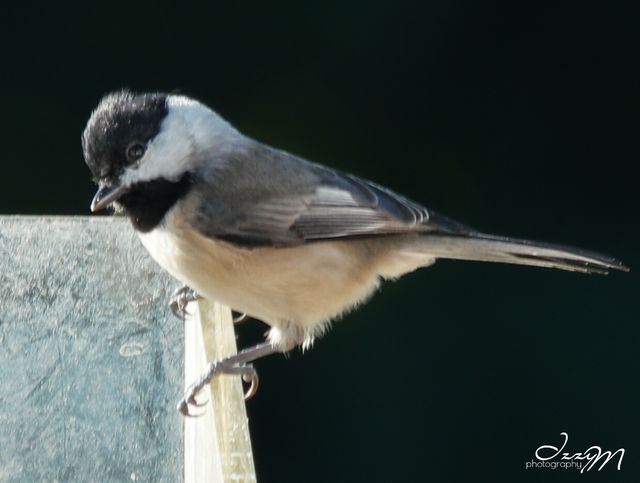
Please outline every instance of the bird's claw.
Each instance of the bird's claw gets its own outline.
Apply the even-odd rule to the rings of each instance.
[[[186,308],[189,302],[201,299],[202,297],[189,287],[185,285],[175,290],[170,299],[169,306],[173,314],[179,319],[184,320],[187,314]]]
[[[187,388],[182,399],[178,404],[177,409],[185,416],[198,417],[204,414],[204,410],[195,413],[190,411],[190,407],[203,408],[208,402],[208,400],[199,403],[196,399],[197,394],[218,374],[240,375],[243,381],[251,385],[244,395],[245,400],[252,398],[257,392],[259,381],[258,373],[252,364],[230,365],[225,364],[223,360],[211,364],[207,371],[194,383]]]
[[[204,408],[208,402],[208,399],[200,403],[196,399],[197,392],[192,384],[187,390],[183,398],[179,403],[177,407],[178,411],[182,413],[184,416],[193,417],[199,417],[203,415],[206,410],[201,408]],[[200,409],[199,411],[195,412],[189,410],[193,407]]]
[[[250,383],[250,386],[244,395],[244,401],[251,399],[256,393],[258,389],[259,383],[259,377],[257,372],[252,365],[245,366],[246,372],[242,374],[242,378],[245,383]]]
[[[247,313],[245,312],[246,313],[241,313],[233,318],[233,322],[234,324],[238,324],[243,322],[247,320],[249,317]]]

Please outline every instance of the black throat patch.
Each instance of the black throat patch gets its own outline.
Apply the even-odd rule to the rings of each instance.
[[[168,211],[182,198],[186,195],[192,183],[190,174],[186,173],[177,181],[169,181],[165,179],[158,179],[134,185],[131,190],[116,201],[124,210],[136,230],[145,233],[151,231],[159,225]]]

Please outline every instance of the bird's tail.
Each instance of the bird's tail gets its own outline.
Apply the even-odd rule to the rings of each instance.
[[[475,232],[461,234],[449,234],[425,233],[420,240],[420,250],[439,258],[496,262],[555,268],[586,273],[597,273],[606,274],[611,269],[629,271],[620,261],[604,255],[571,247],[519,239],[489,235]]]

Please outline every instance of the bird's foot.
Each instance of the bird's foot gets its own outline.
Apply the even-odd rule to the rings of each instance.
[[[194,412],[190,411],[191,407],[201,408],[207,404],[207,401],[199,402],[196,398],[198,394],[211,380],[215,376],[220,374],[241,375],[244,382],[250,383],[250,387],[246,392],[244,396],[246,400],[254,396],[257,390],[259,381],[257,372],[250,362],[275,352],[277,351],[270,343],[266,342],[244,350],[234,355],[219,361],[213,362],[209,364],[206,371],[199,377],[197,381],[190,385],[185,392],[183,399],[179,403],[177,408],[184,416],[200,416],[204,412]]]
[[[251,383],[243,398],[247,400],[254,396],[257,391],[259,380],[257,372],[252,364],[246,364],[234,366],[228,365],[223,361],[219,361],[210,364],[206,372],[194,383],[189,386],[185,392],[183,398],[178,405],[178,409],[184,416],[199,416],[204,412],[200,411],[192,412],[190,407],[200,408],[204,407],[208,402],[207,400],[199,402],[195,398],[211,380],[215,376],[220,374],[237,375],[241,375],[244,382]]]
[[[203,298],[187,285],[180,287],[174,291],[170,299],[169,306],[173,314],[179,319],[184,320],[187,314],[186,309],[189,302]]]

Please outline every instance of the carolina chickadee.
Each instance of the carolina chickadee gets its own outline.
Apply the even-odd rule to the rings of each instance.
[[[216,372],[251,374],[250,361],[269,353],[287,351],[298,345],[306,348],[326,330],[331,320],[357,306],[373,293],[383,279],[395,278],[442,258],[499,262],[557,268],[571,271],[605,273],[609,269],[627,270],[617,259],[568,247],[484,234],[440,215],[385,188],[355,176],[315,164],[247,138],[208,107],[188,97],[158,93],[137,95],[124,90],[105,96],[90,117],[82,137],[83,155],[99,188],[90,206],[93,212],[112,204],[129,217],[144,246],[156,261],[173,276],[207,298],[218,301],[269,324],[267,342],[211,365],[208,372],[188,390],[179,408],[186,412],[196,393]]]

